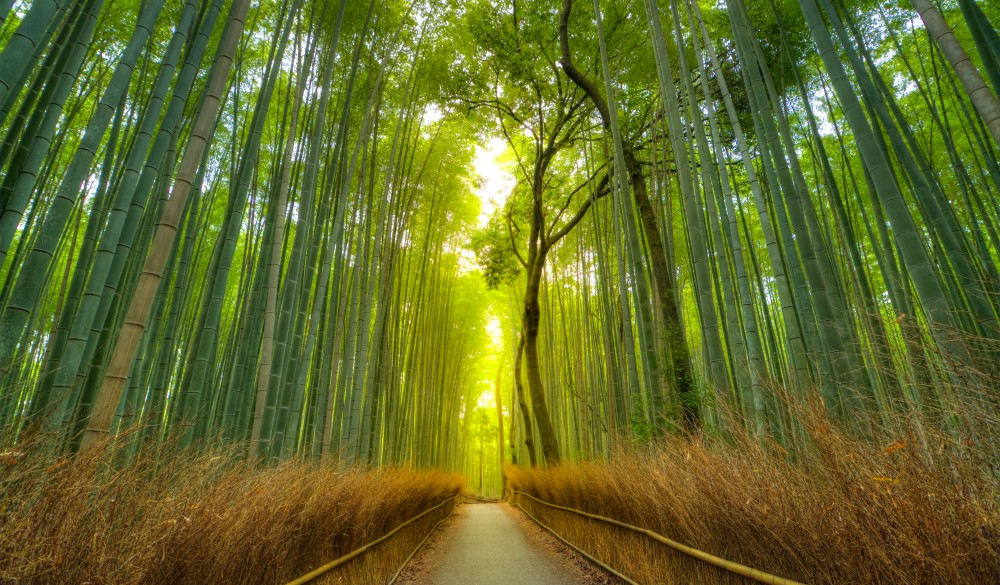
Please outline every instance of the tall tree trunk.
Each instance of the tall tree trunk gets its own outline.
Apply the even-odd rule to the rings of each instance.
[[[532,410],[540,436],[543,456],[547,464],[556,465],[561,461],[558,439],[545,398],[545,393],[538,352],[538,338],[541,313],[539,299],[541,279],[548,250],[542,245],[529,272],[524,302],[524,335],[523,340],[526,371]]]
[[[682,422],[685,429],[692,431],[700,426],[699,402],[691,371],[690,354],[680,321],[673,281],[652,205],[649,199],[645,176],[641,164],[635,155],[635,147],[621,139],[619,144],[633,194],[649,247],[652,274],[660,297],[659,305],[664,323],[667,343],[669,351],[671,380],[680,400],[682,411]],[[574,65],[570,51],[568,35],[568,23],[572,8],[572,0],[565,0],[560,18],[560,42],[562,57],[560,62],[568,77],[585,91],[599,112],[605,130],[612,131],[612,114],[607,103],[594,82],[581,73]],[[645,367],[655,367],[654,363]]]
[[[516,396],[522,417],[524,431],[524,444],[528,452],[531,467],[537,467],[537,459],[533,435],[533,424],[522,379],[522,371],[525,342],[523,331],[517,347],[513,373]]]

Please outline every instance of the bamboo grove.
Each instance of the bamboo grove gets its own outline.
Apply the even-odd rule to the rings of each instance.
[[[941,8],[923,1],[900,7],[828,1],[770,2],[591,2],[505,3],[501,19],[471,11],[464,24],[492,76],[467,103],[494,116],[514,154],[518,188],[479,236],[488,251],[479,258],[490,285],[510,289],[510,400],[521,402],[507,438],[517,461],[584,459],[609,453],[615,439],[645,440],[664,431],[724,430],[734,423],[792,449],[801,438],[795,412],[817,398],[832,417],[864,436],[873,426],[914,431],[933,424],[936,430],[974,437],[994,413],[997,347],[997,136],[997,40],[995,8],[964,1]],[[542,372],[533,379],[531,338],[537,335]],[[544,255],[564,235],[555,259],[545,265]],[[530,417],[556,420],[553,433]]]
[[[247,442],[262,458],[340,454],[357,462],[410,461],[422,465],[447,465],[467,376],[462,366],[476,333],[459,322],[470,293],[460,286],[456,234],[470,214],[466,170],[472,151],[462,121],[425,122],[434,31],[413,25],[414,12],[381,3],[334,2],[313,4],[192,2],[42,2],[20,7],[4,25],[4,211],[3,416],[7,424],[38,424],[60,436],[66,449],[76,449],[119,429],[130,429],[130,441],[175,437],[183,445],[212,438]]]
[[[336,457],[346,461],[476,469],[483,487],[483,456],[532,464],[606,456],[616,441],[743,426],[787,446],[796,442],[795,403],[815,398],[856,432],[915,420],[957,433],[972,432],[971,414],[994,414],[1000,346],[1000,161],[1000,7],[968,0],[890,5],[842,0],[494,0],[343,0],[278,2],[239,0],[6,0],[0,8],[0,419],[9,429],[50,432],[58,450],[75,451],[104,440],[241,443],[254,460]],[[486,223],[476,226],[475,144],[502,138],[514,187]],[[489,360],[489,318],[497,324],[501,356]]]

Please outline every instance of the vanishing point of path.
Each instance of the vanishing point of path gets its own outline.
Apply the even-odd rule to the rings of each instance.
[[[614,583],[616,581],[591,565],[529,520],[519,511],[506,504],[467,504],[460,506],[451,520],[444,524],[414,559],[401,582],[407,585],[561,585]]]

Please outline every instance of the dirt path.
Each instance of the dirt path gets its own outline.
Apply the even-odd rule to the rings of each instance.
[[[525,517],[522,513],[506,504],[467,504],[461,506],[452,519],[442,525],[407,568],[399,583],[410,585],[558,585],[615,583],[609,576],[595,568]]]

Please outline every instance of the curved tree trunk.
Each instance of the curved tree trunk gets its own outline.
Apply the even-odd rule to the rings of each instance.
[[[545,259],[548,251],[547,247],[542,247],[530,268],[524,303],[524,323],[523,346],[532,408],[540,436],[543,456],[547,464],[558,464],[560,460],[558,440],[545,400],[537,344],[540,320],[540,306],[539,301],[540,285]]]
[[[523,333],[517,349],[514,367],[514,381],[516,393],[516,397],[523,420],[525,437],[524,442],[528,452],[530,465],[533,467],[537,467],[537,461],[533,436],[533,431],[530,412],[527,402],[522,379],[523,360],[525,340]],[[512,440],[512,448],[514,444]]]
[[[678,394],[682,407],[682,422],[686,430],[692,431],[700,426],[697,392],[691,373],[690,354],[680,321],[669,264],[656,222],[655,214],[649,198],[642,166],[634,154],[634,146],[622,140],[621,144],[624,161],[649,248],[652,275],[661,298],[659,304],[666,331],[666,339],[670,355],[670,370],[671,380]],[[611,117],[608,105],[594,82],[578,70],[573,63],[568,40],[568,22],[572,7],[572,0],[564,0],[560,21],[561,66],[569,78],[586,92],[600,114],[605,130],[611,130]]]

